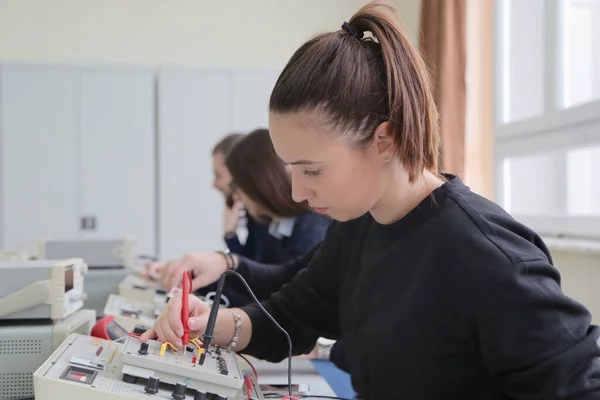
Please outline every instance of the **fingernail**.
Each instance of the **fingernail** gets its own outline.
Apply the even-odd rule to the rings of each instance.
[[[194,330],[198,328],[198,324],[196,320],[192,318],[188,320],[188,329]]]
[[[182,335],[183,337],[183,332],[184,334],[183,330],[179,329],[177,329],[176,334],[181,337]]]

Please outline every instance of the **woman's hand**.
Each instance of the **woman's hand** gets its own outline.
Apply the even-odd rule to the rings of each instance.
[[[168,341],[178,348],[183,346],[181,339],[184,333],[184,328],[181,320],[182,298],[172,298],[156,320],[153,327],[140,336],[140,341],[144,342],[153,339],[157,339],[162,342]],[[229,346],[236,333],[236,315],[240,315],[241,329],[237,331],[238,339],[236,351],[242,351],[249,343],[252,333],[252,324],[247,314],[240,309],[222,309],[218,311],[213,333],[214,338],[212,343],[223,347]],[[211,307],[197,297],[192,295],[188,300],[189,315],[187,328],[193,332],[197,332],[199,337],[204,333],[207,327]]]
[[[240,215],[240,213],[243,208],[243,203],[239,200],[235,200],[235,201],[232,207],[225,207],[223,218],[223,226],[224,234],[231,233],[236,231]]]
[[[183,336],[184,330],[181,319],[182,299],[178,297],[171,299],[156,320],[153,327],[140,336],[140,341],[144,342],[151,339],[157,339],[163,342],[168,341],[178,348],[182,347],[181,337]],[[188,328],[192,331],[200,331],[199,334],[203,333],[207,324],[210,312],[210,307],[196,296],[190,295],[188,301],[188,307],[190,319],[188,319]]]
[[[192,291],[199,289],[217,281],[220,277],[222,273],[228,269],[227,260],[223,254],[215,252],[209,252],[207,253],[189,253],[178,259],[168,262],[160,271],[160,281],[164,288],[168,291],[177,286],[181,282],[184,271],[190,271],[194,277],[192,281]]]

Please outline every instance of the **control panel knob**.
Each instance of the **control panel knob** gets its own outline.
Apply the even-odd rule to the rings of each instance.
[[[207,394],[204,392],[202,392],[198,391],[195,396],[194,399],[195,400],[208,400],[207,398]]]
[[[174,391],[172,394],[172,398],[175,400],[185,400],[186,390],[187,388],[186,384],[182,383],[177,383]]]
[[[147,381],[144,391],[149,394],[156,394],[158,391],[159,382],[159,378],[152,376],[150,376]]]
[[[148,342],[143,342],[142,344],[141,342],[140,348],[138,351],[139,354],[142,355],[146,355],[148,354],[148,350],[149,346]]]

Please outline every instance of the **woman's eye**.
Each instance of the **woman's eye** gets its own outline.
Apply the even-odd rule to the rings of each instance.
[[[320,175],[321,171],[322,170],[305,170],[307,169],[303,170],[303,174],[309,176],[316,176]]]

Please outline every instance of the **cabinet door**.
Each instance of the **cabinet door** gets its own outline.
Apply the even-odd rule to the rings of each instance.
[[[232,73],[232,120],[232,129],[235,131],[246,133],[258,128],[268,128],[268,106],[271,93],[279,75],[278,71],[236,71]]]
[[[140,252],[154,254],[156,229],[155,190],[156,173],[155,166],[156,147],[155,122],[155,79],[151,71],[107,70],[84,70],[81,79],[81,114],[82,198],[81,217],[89,219],[86,227],[82,226],[81,235],[85,238],[118,238],[130,234],[135,236]]]
[[[229,132],[231,115],[230,108],[230,82],[228,73],[196,71],[185,71],[172,70],[162,72],[159,76],[158,102],[159,124],[159,201],[160,213],[159,231],[160,254],[162,258],[171,258],[180,256],[185,252],[221,249],[224,245],[222,238],[222,214],[224,201],[222,197],[212,186],[212,161],[211,150],[218,140]]]
[[[45,237],[76,238],[78,233],[78,213],[80,160],[79,155],[79,74],[75,70],[47,67],[22,67],[3,67],[0,73],[0,94],[2,145],[1,159],[2,163],[2,208],[3,222],[2,226],[3,248],[8,249],[26,249],[34,251],[39,240]]]

